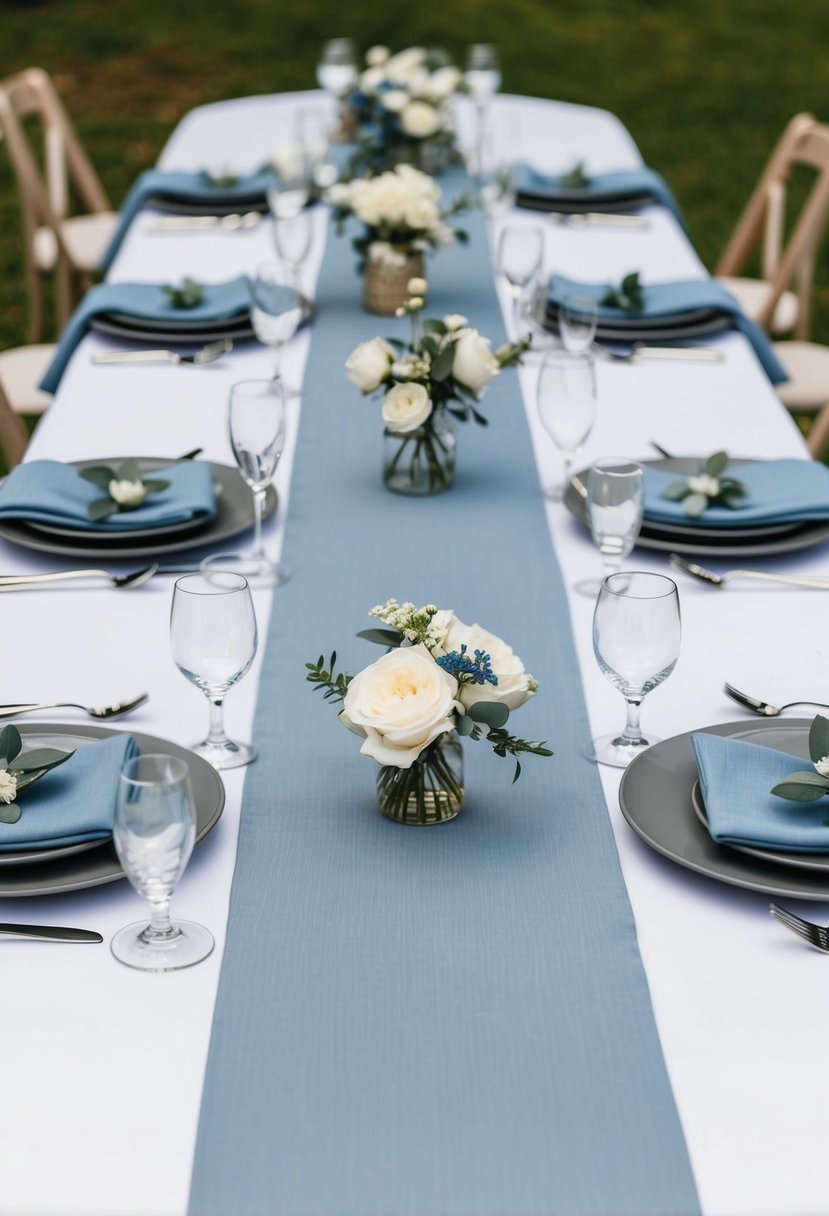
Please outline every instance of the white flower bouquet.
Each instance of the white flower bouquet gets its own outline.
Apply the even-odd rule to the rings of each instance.
[[[428,285],[423,279],[411,279],[408,285],[409,298],[398,312],[411,315],[412,331],[410,343],[376,337],[359,345],[346,360],[346,376],[365,396],[383,390],[382,412],[390,452],[384,468],[384,483],[396,492],[430,494],[449,488],[454,474],[454,432],[449,416],[462,422],[473,418],[480,426],[488,423],[477,406],[490,382],[505,367],[519,364],[530,340],[504,344],[493,352],[489,340],[469,325],[466,317],[452,313],[440,319],[419,319]]]
[[[500,638],[477,625],[466,625],[451,612],[430,604],[420,608],[391,599],[369,612],[387,627],[364,630],[358,636],[389,648],[384,656],[354,676],[335,673],[336,651],[327,663],[322,655],[316,663],[307,663],[307,679],[329,699],[342,704],[338,719],[363,740],[360,753],[375,759],[381,766],[377,781],[379,810],[399,822],[422,824],[443,822],[459,813],[464,793],[459,737],[488,741],[496,755],[517,760],[513,782],[521,775],[520,755],[551,756],[546,744],[518,738],[504,729],[510,715],[536,693],[538,685],[513,650]]]
[[[411,47],[394,54],[386,46],[374,46],[366,53],[366,67],[359,77],[357,87],[346,100],[357,130],[357,149],[351,161],[351,172],[378,171],[401,160],[435,170],[452,158],[455,147],[450,101],[458,93],[467,91],[463,76],[443,50]]]

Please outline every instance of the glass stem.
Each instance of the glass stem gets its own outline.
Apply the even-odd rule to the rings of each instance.
[[[207,743],[224,746],[226,742],[226,738],[223,720],[223,705],[224,695],[220,696],[209,695],[210,716]]]
[[[273,381],[277,381],[281,380],[281,363],[282,343],[277,344],[272,346],[274,363],[274,372],[272,378]]]
[[[150,901],[151,915],[151,921],[145,932],[147,939],[155,939],[163,937],[168,937],[174,932],[170,917],[170,898],[163,899]]]
[[[632,699],[625,696],[626,708],[626,722],[622,738],[625,743],[639,744],[642,740],[640,721],[642,698]]]
[[[254,523],[253,556],[260,560],[265,558],[262,536],[262,525],[263,511],[266,495],[266,489],[257,487],[253,489]]]

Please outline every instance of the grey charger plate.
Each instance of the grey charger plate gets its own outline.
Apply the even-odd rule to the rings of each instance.
[[[5,520],[0,521],[0,537],[22,547],[74,559],[83,557],[98,560],[147,557],[152,558],[202,546],[214,548],[254,525],[252,492],[234,467],[211,463],[214,480],[218,485],[216,515],[204,524],[193,526],[182,525],[176,532],[162,535],[156,530],[144,530],[131,541],[125,536],[74,537],[49,535],[21,522]],[[148,472],[158,470],[171,464],[170,459],[137,457],[141,467]],[[276,493],[272,486],[267,491],[262,518],[268,518],[278,506]],[[79,466],[111,462],[113,458],[103,457],[97,460],[76,462]]]
[[[586,197],[575,190],[569,191],[562,187],[562,194],[553,196],[518,191],[516,197],[516,205],[523,209],[545,212],[557,212],[577,214],[593,212],[597,213],[606,212],[610,213],[634,211],[657,202],[651,194],[627,195],[600,194],[596,196]]]
[[[622,776],[618,800],[625,819],[646,844],[678,864],[719,881],[776,896],[829,901],[829,876],[764,860],[714,842],[693,809],[692,790],[698,775],[692,743],[692,731],[656,744],[636,758]],[[744,721],[721,724],[704,728],[705,733],[743,739],[760,745],[774,747],[801,758],[808,758],[808,735],[811,719],[793,719],[778,723],[750,725]]]
[[[4,863],[0,869],[0,898],[50,895],[104,884],[125,877],[112,843],[104,841],[71,856],[50,854],[50,858],[17,865]],[[127,732],[91,725],[69,726],[65,723],[21,724],[17,727],[23,737],[51,736],[51,745],[66,747],[123,733],[132,733],[141,753],[159,752],[179,757],[189,765],[196,812],[196,842],[200,841],[215,826],[223,810],[225,799],[224,786],[217,772],[204,760],[188,749],[167,740],[135,731]]]
[[[829,519],[821,521],[759,525],[737,528],[704,528],[691,523],[671,525],[645,520],[636,542],[637,547],[697,556],[722,557],[752,557],[791,552],[829,540]],[[581,495],[574,484],[576,480],[586,489],[589,468],[578,471],[566,488],[564,502],[570,511],[587,526],[585,497]],[[675,457],[674,458],[640,462],[645,466],[683,476],[697,473],[702,457]],[[755,462],[744,459],[733,459],[733,466]]]
[[[254,212],[267,213],[269,209],[267,198],[261,193],[253,193],[246,196],[237,196],[233,198],[227,196],[211,199],[196,200],[187,196],[160,195],[148,197],[144,205],[164,212],[188,216],[218,215],[222,216],[230,214]]]
[[[101,314],[90,319],[90,328],[110,336],[136,341],[168,345],[189,345],[193,343],[204,343],[224,338],[238,340],[256,336],[248,314],[219,323],[206,322],[200,327],[196,326],[186,329],[164,327],[164,323],[158,326],[151,323],[142,323],[139,319],[125,317],[121,319],[114,314]]]

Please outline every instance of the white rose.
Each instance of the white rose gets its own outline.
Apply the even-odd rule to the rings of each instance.
[[[425,647],[419,645],[392,650],[353,678],[347,690],[339,717],[343,724],[365,738],[360,751],[383,764],[409,769],[425,748],[441,735],[454,729],[452,718],[457,681],[437,665]]]
[[[419,47],[411,47],[394,55],[385,62],[385,70],[389,80],[405,83],[421,68],[425,55],[424,49]]]
[[[433,409],[431,400],[425,387],[419,383],[405,382],[394,386],[385,397],[382,408],[382,416],[389,430],[395,433],[404,434],[415,430],[427,420]]]
[[[369,179],[359,179],[351,184],[351,206],[357,218],[367,225],[374,227],[384,223],[394,227],[400,226],[409,200],[409,192],[406,179],[394,171],[389,171]]]
[[[829,777],[829,756],[825,756],[813,763],[817,772],[822,776]]]
[[[703,473],[696,476],[689,477],[688,482],[689,489],[695,493],[699,493],[704,495],[709,498],[714,498],[720,493],[720,483],[718,479],[706,473]]]
[[[0,801],[8,805],[15,799],[17,791],[17,778],[11,773],[4,769],[0,769]]]
[[[438,99],[446,99],[456,92],[461,82],[461,73],[455,66],[446,66],[431,73],[428,83],[428,94]]]
[[[479,395],[494,376],[500,372],[500,365],[491,350],[489,340],[484,338],[473,328],[464,328],[459,331],[455,340],[452,372],[453,378]]]
[[[146,496],[146,489],[141,481],[121,480],[112,478],[108,485],[109,496],[122,507],[130,508],[139,506]]]
[[[441,115],[435,107],[423,101],[412,101],[403,110],[401,114],[401,123],[403,131],[414,138],[425,139],[434,135],[441,129],[442,123]]]
[[[367,251],[369,262],[378,262],[391,269],[399,269],[406,264],[408,257],[406,253],[396,250],[389,242],[377,241],[370,244]]]
[[[380,84],[384,82],[386,78],[386,73],[383,67],[377,66],[373,66],[362,73],[359,78],[359,91],[369,96],[374,93]]]
[[[446,639],[447,651],[460,651],[462,644],[466,645],[469,656],[473,657],[475,649],[490,655],[491,669],[498,679],[498,684],[461,684],[457,698],[466,708],[479,701],[501,702],[511,711],[523,705],[536,690],[536,682],[525,670],[521,660],[503,640],[476,624],[468,626],[455,618],[449,626]]]
[[[447,314],[442,319],[448,330],[452,331],[462,329],[468,325],[468,318],[460,314]]]
[[[400,113],[410,101],[408,93],[404,90],[395,88],[381,94],[381,101],[384,108],[391,113]]]
[[[333,206],[342,207],[351,207],[351,190],[348,184],[338,182],[328,188],[325,194],[326,201]]]
[[[403,215],[404,222],[407,228],[428,231],[433,230],[441,225],[441,215],[437,203],[430,199],[414,197],[407,200]]]
[[[347,378],[364,393],[373,392],[388,377],[394,356],[392,348],[380,337],[362,343],[350,354],[345,365]]]
[[[368,49],[365,58],[369,67],[378,67],[385,63],[390,57],[390,52],[389,48],[383,45],[375,45]]]

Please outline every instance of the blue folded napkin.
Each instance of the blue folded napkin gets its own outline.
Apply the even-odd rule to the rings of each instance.
[[[272,174],[264,171],[239,177],[232,185],[217,185],[203,172],[174,172],[149,169],[141,174],[131,188],[120,210],[118,225],[100,261],[99,269],[104,271],[109,268],[135,216],[151,199],[173,199],[225,208],[228,203],[250,206],[265,201]]]
[[[35,784],[21,792],[18,802],[21,809],[20,819],[14,824],[0,823],[0,851],[7,852],[74,844],[97,839],[103,840],[111,837],[119,775],[123,764],[139,751],[131,734],[119,734],[103,740],[88,744],[81,740],[74,755]],[[34,747],[24,740],[24,752]]]
[[[684,513],[681,502],[674,502],[662,496],[668,486],[687,479],[686,475],[666,472],[648,467],[644,469],[644,515],[646,519],[665,524],[680,524],[716,528],[736,528],[829,519],[829,468],[818,461],[782,459],[730,467],[725,474],[741,481],[749,492],[738,507],[731,509],[721,506],[710,506],[700,515],[692,518]]]
[[[651,323],[675,320],[678,325],[686,315],[702,310],[710,310],[725,315],[745,335],[772,383],[780,383],[788,380],[788,374],[774,352],[770,339],[760,327],[746,316],[736,298],[721,284],[711,279],[691,280],[642,284],[643,306],[641,310],[629,310],[599,303],[616,284],[604,283],[582,283],[554,273],[550,280],[548,302],[556,311],[568,295],[575,294],[595,298],[598,304],[598,326],[622,323],[631,342],[636,341],[639,328],[646,331],[652,328]],[[671,342],[670,332],[666,331],[663,341]]]
[[[39,386],[43,391],[53,393],[75,348],[85,334],[91,318],[102,313],[116,312],[144,322],[181,320],[189,323],[230,320],[250,314],[250,293],[247,277],[241,276],[222,283],[203,285],[203,299],[197,306],[185,309],[174,308],[160,285],[148,283],[106,283],[95,286],[86,293],[62,332],[56,353]],[[189,341],[186,334],[171,334],[164,339],[165,344]]]
[[[811,762],[774,749],[706,733],[696,733],[692,739],[711,837],[718,842],[770,848],[787,852],[829,852],[829,828],[824,821],[829,819],[829,798],[822,798],[812,803],[796,802],[774,796],[769,791],[793,772],[813,769]]]
[[[574,204],[607,208],[618,203],[618,209],[624,209],[626,203],[647,196],[654,202],[670,210],[687,233],[687,225],[680,208],[668,184],[660,174],[646,167],[602,173],[592,176],[588,185],[576,187],[565,185],[563,180],[566,175],[545,174],[524,163],[519,163],[512,167],[517,195],[550,203],[551,210],[558,204],[565,209]]]
[[[92,502],[104,496],[104,491],[81,477],[76,467],[51,460],[25,462],[15,467],[0,486],[0,519],[27,521],[76,528],[98,534],[103,533],[121,534],[132,530],[179,523],[183,524],[207,521],[216,511],[211,467],[207,462],[185,461],[146,476],[170,481],[166,490],[150,494],[141,506],[114,514],[98,522],[88,519],[87,508]]]

